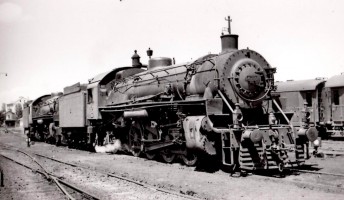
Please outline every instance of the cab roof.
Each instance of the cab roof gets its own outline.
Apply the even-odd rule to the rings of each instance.
[[[87,88],[92,88],[98,86],[99,84],[103,84],[114,79],[114,77],[116,74],[116,73],[125,69],[141,68],[139,67],[126,66],[122,67],[116,67],[109,71],[99,74],[96,76],[88,80],[88,84]]]
[[[99,74],[92,78],[88,80],[88,83],[91,84],[97,82],[98,82],[104,78],[108,73],[112,71],[113,70],[105,72],[104,72],[100,74]]]

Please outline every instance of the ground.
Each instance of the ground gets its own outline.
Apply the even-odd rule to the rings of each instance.
[[[189,194],[202,199],[344,199],[344,176],[337,176],[318,174],[313,174],[298,172],[288,174],[283,178],[265,175],[249,175],[245,177],[240,177],[215,169],[211,172],[206,172],[199,167],[187,167],[179,163],[168,164],[157,161],[153,161],[142,158],[137,158],[129,155],[119,154],[94,153],[63,147],[58,147],[44,143],[37,142],[29,147],[26,146],[25,137],[21,131],[14,131],[7,133],[0,131],[0,144],[13,145],[26,151],[38,153],[69,162],[83,165],[93,169],[99,169],[126,177],[135,179],[141,182],[160,187],[173,190],[180,193]],[[322,149],[328,154],[324,157],[312,158],[306,162],[315,164],[320,168],[319,172],[324,172],[336,174],[344,174],[344,157],[343,141],[322,141]],[[79,180],[90,188],[99,188],[98,182],[93,184],[94,181],[90,178]],[[78,179],[79,173],[72,174],[66,173],[66,177],[73,179]],[[143,195],[141,199],[149,199],[151,198]],[[48,165],[54,165],[57,163],[47,162]],[[4,151],[0,145],[0,154]],[[154,199],[160,199],[156,195]],[[115,186],[108,185],[110,188]],[[18,171],[12,173],[21,173]],[[161,197],[162,200],[167,198]],[[0,192],[5,190],[1,189]]]

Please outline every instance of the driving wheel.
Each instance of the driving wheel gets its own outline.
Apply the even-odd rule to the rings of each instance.
[[[197,163],[198,159],[197,155],[194,153],[187,150],[186,149],[186,154],[182,155],[181,157],[185,165],[189,166],[193,166]]]
[[[167,148],[163,150],[162,149],[161,153],[160,153],[163,159],[166,163],[172,163],[175,158],[176,155],[173,153],[172,153],[171,149]],[[168,135],[166,135],[165,138],[165,142],[168,142],[172,140],[170,136]]]
[[[145,152],[145,154],[147,158],[147,159],[152,160],[156,157],[156,152],[152,151],[147,151],[149,152]],[[150,133],[147,135],[147,139],[149,140],[153,140],[154,138],[153,139],[153,135],[154,134]]]

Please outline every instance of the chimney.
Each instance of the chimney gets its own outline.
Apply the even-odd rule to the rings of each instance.
[[[225,34],[227,35],[223,35],[219,38],[221,38],[222,52],[226,51],[224,50],[233,49],[238,49],[238,35],[230,34]]]
[[[238,37],[240,36],[233,34],[231,34],[231,30],[230,23],[232,20],[231,21],[230,16],[227,16],[229,17],[224,19],[227,21],[228,21],[228,26],[227,31],[228,29],[228,34],[222,34],[220,38],[221,38],[221,40],[222,52],[226,52],[224,51],[229,50],[238,49]]]

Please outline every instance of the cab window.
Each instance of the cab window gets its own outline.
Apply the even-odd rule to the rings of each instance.
[[[88,89],[87,92],[88,96],[87,94],[88,97],[87,100],[88,104],[94,103],[93,102],[93,96],[92,89]]]

